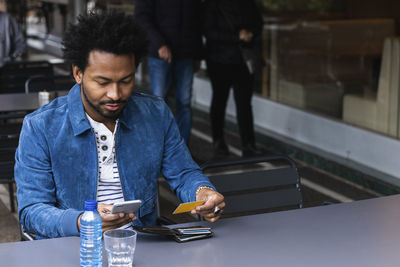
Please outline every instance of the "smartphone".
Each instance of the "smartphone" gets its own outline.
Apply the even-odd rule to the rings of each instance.
[[[117,203],[114,204],[112,208],[111,213],[121,213],[119,212],[128,213],[137,213],[142,203],[142,201],[140,200],[131,200],[133,201],[128,201]]]

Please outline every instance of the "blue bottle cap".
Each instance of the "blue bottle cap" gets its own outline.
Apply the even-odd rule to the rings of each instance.
[[[85,210],[89,211],[93,211],[97,209],[97,201],[95,200],[86,200],[85,203]]]

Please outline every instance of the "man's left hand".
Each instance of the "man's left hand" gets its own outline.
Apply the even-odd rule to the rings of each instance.
[[[223,212],[223,208],[225,207],[224,196],[221,194],[215,191],[210,188],[204,188],[200,190],[196,196],[196,201],[204,201],[206,202],[202,205],[197,207],[191,211],[191,214],[199,214],[204,217],[207,221],[212,222],[214,222],[218,220],[221,216]],[[218,211],[216,213],[216,206]]]

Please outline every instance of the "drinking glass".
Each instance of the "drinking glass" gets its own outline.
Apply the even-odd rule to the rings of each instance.
[[[130,267],[132,266],[136,244],[137,232],[133,230],[125,229],[114,229],[104,232],[104,239],[105,249],[107,253],[108,267]]]

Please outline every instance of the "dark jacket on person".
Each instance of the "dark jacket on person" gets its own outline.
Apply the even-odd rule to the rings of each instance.
[[[166,45],[171,49],[173,59],[200,59],[202,43],[201,36],[201,0],[136,0],[134,16],[137,23],[141,25],[147,33],[148,38],[150,42],[149,52],[149,56],[158,58],[158,51],[161,46]]]
[[[206,0],[204,10],[203,30],[206,38],[206,55],[207,59],[221,63],[230,64],[239,64],[243,62],[240,50],[240,46],[253,46],[260,40],[261,36],[263,21],[256,5],[253,0]],[[253,33],[253,41],[247,44],[239,40],[239,33],[241,29],[245,29]]]
[[[7,13],[3,12],[0,12],[0,67],[2,67],[6,62],[11,60],[14,58],[19,56],[25,52],[26,46],[24,38],[22,33],[19,29],[16,20]]]

